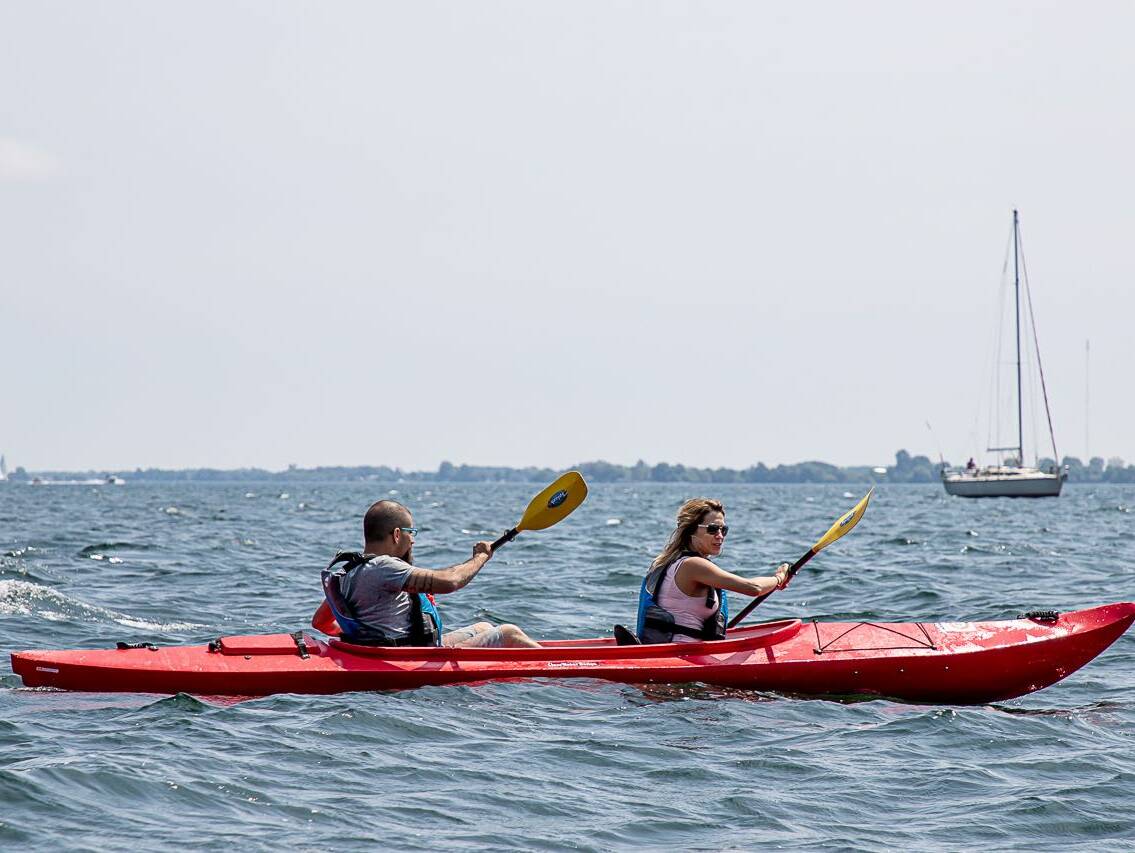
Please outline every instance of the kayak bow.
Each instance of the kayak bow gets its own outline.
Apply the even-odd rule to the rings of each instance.
[[[90,650],[28,651],[12,653],[12,666],[26,686],[102,692],[255,696],[283,693],[329,694],[348,691],[398,689],[504,679],[588,677],[627,683],[700,683],[801,695],[880,696],[914,702],[969,704],[1011,699],[1051,685],[1085,665],[1110,645],[1135,621],[1135,603],[1117,603],[1055,616],[972,623],[803,623],[797,618],[736,629],[723,641],[674,644],[617,646],[612,639],[545,641],[539,649],[369,647],[299,634],[224,637],[208,645]]]

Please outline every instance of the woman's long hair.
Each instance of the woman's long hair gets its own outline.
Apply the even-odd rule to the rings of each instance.
[[[699,524],[712,512],[724,513],[724,506],[720,501],[706,498],[697,498],[686,501],[680,508],[676,518],[676,526],[666,546],[651,564],[651,570],[670,562],[683,551],[690,550],[691,539]]]

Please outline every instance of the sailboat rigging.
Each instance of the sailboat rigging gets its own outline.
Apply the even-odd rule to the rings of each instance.
[[[963,470],[952,470],[943,465],[942,478],[947,494],[965,497],[1034,497],[1059,496],[1067,471],[1058,469],[1055,463],[1042,470],[1038,467],[1025,467],[1024,444],[1021,341],[1022,327],[1021,275],[1023,264],[1018,210],[1013,210],[1013,244],[1016,359],[1016,410],[1017,442],[1016,446],[988,447],[987,451],[1003,453],[1012,452],[1013,456],[995,465],[978,468],[971,460]],[[1026,277],[1025,296],[1033,339],[1036,349],[1036,359],[1054,460],[1058,460],[1047,390],[1036,331],[1035,316]]]

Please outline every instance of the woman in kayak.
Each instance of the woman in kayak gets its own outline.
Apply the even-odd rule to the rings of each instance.
[[[675,528],[666,546],[653,562],[641,588],[637,631],[640,642],[647,644],[670,642],[693,642],[725,638],[727,618],[726,590],[753,596],[763,595],[787,585],[788,563],[781,564],[773,576],[745,578],[719,568],[709,558],[720,555],[728,531],[723,504],[713,499],[697,498],[685,502],[678,511]]]

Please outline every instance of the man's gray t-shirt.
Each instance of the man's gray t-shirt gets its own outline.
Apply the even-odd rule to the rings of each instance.
[[[355,611],[356,617],[367,626],[381,631],[390,639],[400,639],[408,635],[411,627],[411,595],[402,590],[413,567],[408,563],[393,556],[375,556],[366,563],[343,575],[340,581],[340,588],[343,595]]]

